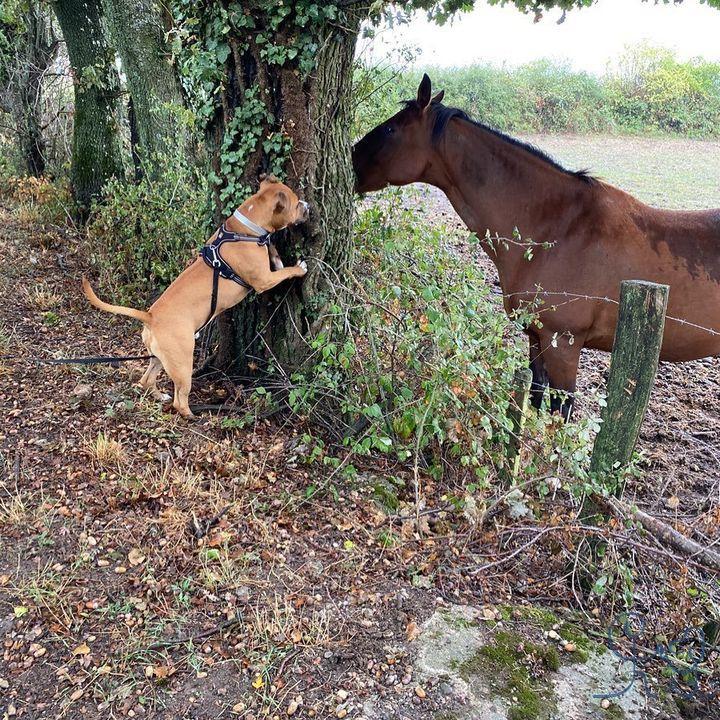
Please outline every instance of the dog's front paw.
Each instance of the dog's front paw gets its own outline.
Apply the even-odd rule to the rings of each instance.
[[[301,260],[297,262],[297,267],[298,267],[303,271],[303,275],[307,273],[307,264],[305,260]]]

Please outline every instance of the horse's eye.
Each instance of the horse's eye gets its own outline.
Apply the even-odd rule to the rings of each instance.
[[[390,135],[394,133],[394,127],[390,125],[387,125],[385,129],[385,133],[388,135]]]

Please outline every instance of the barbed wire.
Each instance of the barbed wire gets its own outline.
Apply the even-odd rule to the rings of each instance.
[[[565,291],[550,291],[540,290],[534,291],[528,290],[511,293],[498,293],[498,295],[504,298],[510,298],[518,296],[531,295],[535,297],[542,295],[552,295],[570,298],[564,303],[554,303],[551,307],[541,308],[534,313],[553,311],[562,305],[580,300],[599,301],[606,302],[618,306],[620,301],[606,296],[599,296],[587,295]],[[691,328],[702,331],[714,336],[720,336],[720,331],[704,326],[698,324],[686,319],[665,314],[666,319]]]

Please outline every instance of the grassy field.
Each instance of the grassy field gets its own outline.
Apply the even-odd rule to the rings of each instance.
[[[651,205],[677,209],[703,209],[720,207],[720,141],[626,137],[555,135],[531,135],[524,138],[546,151],[571,169],[589,168],[593,174],[627,191]]]

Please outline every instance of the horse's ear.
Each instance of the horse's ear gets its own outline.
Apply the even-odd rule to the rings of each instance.
[[[444,96],[444,90],[443,90],[439,92],[433,97],[431,102],[432,104],[439,103],[443,100]]]
[[[422,110],[426,109],[430,103],[431,99],[431,81],[428,75],[425,72],[418,88],[417,99],[418,106]]]

